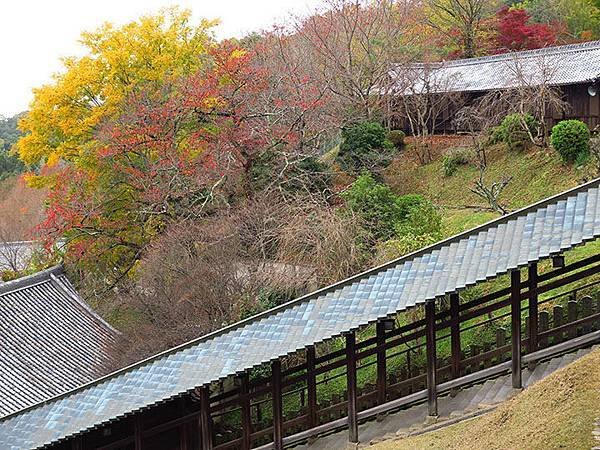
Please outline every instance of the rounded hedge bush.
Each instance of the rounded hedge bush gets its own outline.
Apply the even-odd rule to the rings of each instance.
[[[395,148],[399,149],[403,148],[406,135],[402,130],[393,130],[388,133],[388,140],[393,144]]]
[[[577,120],[566,120],[560,122],[552,128],[551,139],[552,146],[560,155],[565,162],[573,162],[588,155],[590,146],[590,130],[584,122]]]
[[[532,116],[528,114],[523,115],[518,113],[514,113],[506,116],[502,121],[500,125],[493,130],[491,139],[492,143],[499,142],[503,142],[507,144],[510,151],[520,151],[524,150],[531,144],[530,133],[535,136],[540,125],[538,121]]]
[[[379,170],[388,166],[397,150],[392,143],[387,138],[387,132],[383,126],[376,122],[363,122],[351,126],[342,130],[342,140],[337,157],[337,161],[343,169],[351,173],[361,173],[365,171],[377,172]]]

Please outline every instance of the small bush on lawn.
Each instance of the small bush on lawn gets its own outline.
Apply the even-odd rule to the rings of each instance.
[[[552,146],[560,155],[563,161],[570,163],[587,159],[590,149],[590,132],[587,126],[584,122],[577,120],[566,120],[560,122],[552,128],[551,141]]]
[[[442,161],[442,165],[443,171],[445,176],[451,176],[455,173],[459,166],[466,165],[471,163],[474,157],[474,153],[472,149],[463,147],[457,147],[449,150],[443,157]]]
[[[399,130],[393,130],[388,133],[388,140],[393,144],[395,148],[399,150],[403,148],[404,146],[404,142],[406,135],[403,131]]]
[[[412,209],[426,201],[421,195],[409,195],[399,196],[393,193],[389,187],[376,181],[371,174],[363,174],[354,182],[350,188],[341,194],[349,209],[360,216],[375,240],[387,240],[396,235],[396,227],[407,219]]]
[[[419,235],[407,234],[384,242],[377,245],[374,263],[377,264],[383,264],[433,244],[439,240],[438,236],[427,234]]]
[[[501,124],[493,129],[490,138],[490,143],[504,142],[510,151],[522,151],[529,147],[531,143],[530,135],[536,136],[540,127],[539,122],[532,116],[528,114],[525,115],[517,113],[507,115],[502,121]]]
[[[342,131],[342,141],[337,158],[338,162],[343,169],[348,172],[357,174],[365,171],[377,172],[381,169],[387,167],[390,163],[397,151],[393,143],[388,140],[386,131],[379,123],[373,122],[364,122],[347,128]]]

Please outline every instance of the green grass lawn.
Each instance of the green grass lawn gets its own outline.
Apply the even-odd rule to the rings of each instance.
[[[563,164],[558,156],[553,151],[546,149],[532,148],[525,152],[509,152],[501,144],[490,149],[488,156],[488,166],[485,179],[488,183],[499,180],[510,174],[512,179],[500,197],[501,203],[511,210],[520,208],[580,184],[583,176],[581,170]],[[443,207],[488,206],[485,201],[473,193],[469,189],[478,178],[478,170],[474,165],[462,166],[451,176],[444,176],[441,159],[423,166],[418,166],[406,156],[398,158],[386,171],[385,180],[398,194],[421,193],[437,205]],[[470,215],[474,210],[466,210],[465,214]]]

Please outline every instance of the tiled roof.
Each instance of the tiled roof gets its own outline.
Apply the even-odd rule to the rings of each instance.
[[[163,353],[64,395],[0,420],[0,449],[38,448],[56,442],[192,390],[197,387],[233,375],[368,324],[377,320],[431,300],[571,248],[600,236],[600,179],[454,237],[286,304]]]
[[[391,76],[398,79],[399,89],[406,93],[437,92],[443,91],[462,92],[479,92],[520,86],[524,83],[528,85],[548,84],[553,86],[586,83],[597,80],[600,75],[600,40],[586,43],[552,47],[534,50],[516,52],[484,57],[447,61],[425,65],[421,64],[412,66],[412,70],[393,70]],[[515,73],[523,77],[521,81]]]
[[[119,334],[88,307],[67,279],[61,267],[56,267],[0,286],[0,417],[7,415],[75,388],[106,374],[111,357],[109,352],[116,344]]]

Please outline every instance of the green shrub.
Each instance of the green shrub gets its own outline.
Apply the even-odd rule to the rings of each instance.
[[[403,222],[396,224],[396,234],[399,236],[416,236],[427,235],[437,239],[441,238],[441,232],[442,218],[439,212],[430,201],[421,198],[419,203],[416,203],[409,207],[408,213]]]
[[[406,135],[402,130],[393,130],[389,132],[387,137],[389,141],[393,144],[396,149],[402,149],[404,146],[404,142]]]
[[[474,153],[472,149],[463,147],[459,147],[451,149],[443,156],[442,161],[442,165],[443,171],[445,176],[452,176],[456,171],[459,166],[464,165],[471,163],[474,157]]]
[[[342,131],[342,141],[338,155],[337,160],[341,167],[348,172],[353,173],[360,173],[366,170],[377,172],[378,170],[388,166],[397,151],[392,143],[388,140],[386,131],[379,123],[373,122],[365,122],[348,127]]]
[[[565,162],[574,162],[577,160],[586,160],[590,150],[590,132],[587,126],[584,122],[577,120],[566,120],[560,122],[552,128],[551,141],[552,146],[560,155]]]
[[[412,209],[426,201],[421,195],[411,195],[399,196],[393,193],[389,187],[376,181],[370,174],[363,174],[354,182],[350,188],[341,194],[349,209],[361,217],[375,240],[387,240],[396,235],[396,227],[407,219]]]
[[[531,143],[530,134],[534,136],[537,135],[540,125],[538,121],[532,116],[528,114],[524,115],[517,113],[507,115],[502,121],[501,124],[492,130],[490,138],[490,143],[504,142],[510,151],[521,151],[526,149]]]
[[[378,264],[383,264],[390,261],[436,243],[440,238],[436,235],[425,234],[421,235],[406,234],[379,244],[376,248],[375,262]]]

